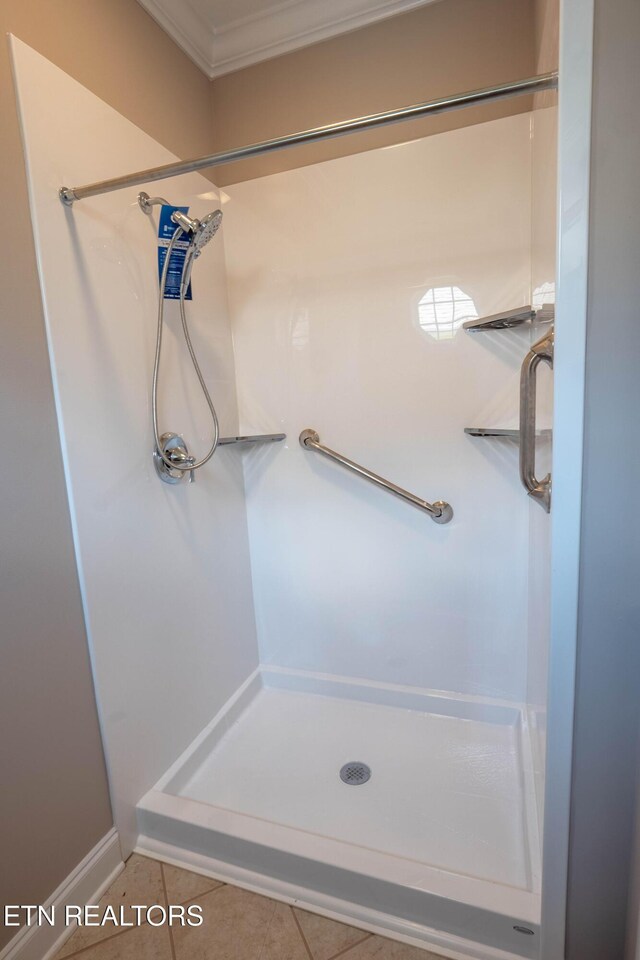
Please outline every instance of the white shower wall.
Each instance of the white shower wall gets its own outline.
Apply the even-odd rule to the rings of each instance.
[[[126,854],[136,839],[135,804],[258,664],[252,601],[241,457],[234,448],[223,448],[192,485],[168,486],[158,480],[152,462],[150,391],[157,313],[156,212],[153,220],[141,214],[133,188],[64,208],[56,194],[61,183],[102,179],[118,172],[170,162],[176,158],[90,92],[24,44],[13,39],[13,52],[49,343],[79,571],[116,822]],[[218,407],[223,435],[238,433],[233,354],[226,300],[223,244],[218,237],[194,269],[194,300],[189,306],[192,333],[204,374]],[[169,302],[161,374],[161,429],[184,433],[193,452],[200,455],[208,448],[212,429],[181,339],[175,302]],[[197,174],[146,187],[151,194],[164,193],[200,216],[219,205],[213,184]]]
[[[464,426],[516,426],[519,367],[530,343],[528,330],[436,338],[420,327],[419,302],[430,289],[457,286],[471,297],[480,316],[531,302],[531,162],[530,115],[521,115],[226,187],[225,244],[242,432],[283,429],[288,447],[267,464],[246,460],[245,475],[257,627],[262,661],[270,665],[517,701],[526,699],[529,506],[518,477],[516,443],[465,436]],[[425,515],[299,446],[297,436],[304,427],[316,428],[322,442],[426,499],[450,501],[455,514],[452,524],[438,527]]]

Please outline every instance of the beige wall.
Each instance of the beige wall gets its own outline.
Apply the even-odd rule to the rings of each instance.
[[[394,108],[458,92],[526,77],[535,73],[534,42],[535,0],[445,0],[213,80],[214,136],[217,151],[319,125]],[[292,150],[218,169],[213,178],[221,185],[385,145],[529,109],[532,103],[526,97],[471,111],[465,111]]]
[[[536,72],[541,73],[550,71],[558,68],[559,49],[559,10],[560,0],[536,0],[534,21],[536,61]]]
[[[560,0],[536,0],[535,5],[534,23],[535,37],[535,57],[536,73],[539,74],[557,70],[559,65],[559,40]],[[539,108],[551,106],[557,104],[557,93],[553,91],[547,91],[534,97],[534,107]]]
[[[0,844],[0,903],[41,903],[111,827],[112,822],[74,558],[49,367],[7,43],[5,36],[0,44],[0,141],[2,148],[0,204],[8,230],[0,262],[0,405],[5,465],[0,502],[3,547],[0,554]],[[0,30],[13,33],[48,57],[173,151],[186,157],[211,149],[210,83],[133,0],[4,0],[0,6]],[[0,949],[11,933],[0,929]]]

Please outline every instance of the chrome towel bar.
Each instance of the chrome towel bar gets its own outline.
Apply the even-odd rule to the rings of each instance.
[[[446,524],[453,518],[453,509],[448,503],[441,501],[430,503],[416,496],[320,443],[318,433],[312,429],[304,429],[300,435],[299,440],[302,447],[307,450],[311,449],[336,462],[377,486],[420,509],[428,513],[433,521],[439,524]]]

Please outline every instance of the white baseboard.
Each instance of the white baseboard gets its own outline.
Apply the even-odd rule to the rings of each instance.
[[[113,828],[89,853],[42,905],[48,910],[53,906],[57,917],[64,916],[66,904],[82,905],[95,904],[124,867],[117,831]],[[47,924],[40,926],[22,927],[11,941],[0,953],[0,960],[50,960],[75,930],[75,925],[61,927],[58,922],[54,927]]]

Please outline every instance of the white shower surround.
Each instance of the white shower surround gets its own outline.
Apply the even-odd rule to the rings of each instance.
[[[12,45],[56,403],[81,587],[115,819],[126,855],[136,840],[135,805],[140,797],[184,749],[259,663],[253,612],[241,460],[234,448],[223,448],[192,485],[172,487],[158,481],[152,461],[150,390],[157,314],[157,211],[152,221],[139,210],[135,190],[100,197],[71,209],[61,204],[56,193],[62,179],[103,178],[113,171],[170,162],[176,158],[125,118],[22,42],[12,38]],[[231,333],[226,300],[223,244],[211,243],[193,274],[194,301],[188,305],[191,328],[203,371],[217,405],[223,434],[236,434],[238,427]],[[211,423],[181,339],[176,302],[167,303],[159,404],[161,429],[183,433],[196,454],[209,448]],[[196,174],[146,188],[187,204],[199,216],[218,206],[218,195],[210,181]]]
[[[320,674],[422,688],[420,696],[443,690],[456,708],[511,709],[527,734],[527,690],[540,691],[538,654],[528,668],[527,611],[542,579],[544,555],[529,551],[529,507],[517,479],[517,447],[463,436],[464,425],[516,425],[518,369],[530,337],[524,330],[435,342],[417,324],[417,302],[429,287],[454,283],[472,295],[481,315],[529,301],[532,255],[530,118],[525,115],[230,187],[224,192],[226,268],[220,238],[194,270],[193,325],[225,433],[287,431],[287,447],[252,451],[222,450],[191,487],[169,488],[157,482],[150,458],[149,384],[155,326],[156,280],[154,230],[123,191],[63,209],[55,194],[61,182],[89,180],[172,160],[172,155],[27,46],[13,41],[45,309],[80,576],[115,813],[126,851],[135,840],[134,806],[259,666],[252,596],[255,600],[262,663],[290,672],[296,685],[342,682]],[[455,520],[446,528],[299,448],[296,435],[307,425],[318,429],[323,441],[428,499],[445,498],[454,506]],[[199,450],[207,444],[207,422],[186,363],[170,389],[168,377],[161,414]],[[192,175],[148,187],[202,215],[218,203],[210,181]],[[228,277],[240,406],[238,419],[226,285]],[[521,915],[536,925],[537,879],[528,875],[533,900]],[[175,339],[169,336],[167,359],[176,364]],[[468,956],[502,956],[486,947]],[[531,794],[530,762],[525,793]]]
[[[520,115],[225,187],[225,248],[242,432],[254,432],[276,422],[290,437],[286,449],[267,471],[245,474],[256,618],[262,663],[522,702],[526,701],[529,507],[519,479],[516,443],[465,436],[464,426],[517,426],[520,366],[532,337],[528,328],[436,340],[419,326],[418,304],[428,289],[454,284],[472,297],[480,316],[531,302],[531,167],[530,114]],[[445,499],[453,506],[454,520],[444,527],[295,443],[304,427],[315,427],[324,443],[428,500]]]

